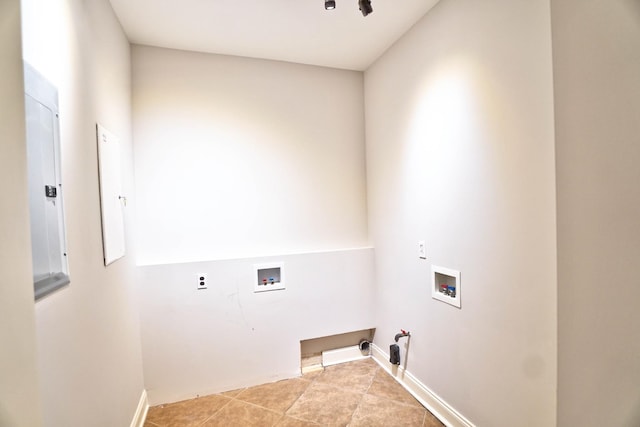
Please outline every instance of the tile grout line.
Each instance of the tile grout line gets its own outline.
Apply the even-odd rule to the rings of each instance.
[[[360,407],[365,395],[366,395],[373,384],[373,382],[377,373],[380,368],[381,367],[377,367],[376,370],[373,371],[369,384],[367,388],[362,394],[358,403],[354,411],[351,415],[350,423],[346,426],[348,427],[352,425],[354,415],[357,413]]]
[[[359,394],[366,393],[366,390],[365,392],[355,391],[354,389],[338,385],[331,383],[324,383],[322,382],[318,384],[320,384],[337,389],[341,391],[347,392],[355,394]],[[367,389],[367,392],[370,387],[371,387],[371,383]]]
[[[311,386],[315,381],[315,379],[312,381],[306,380],[310,382],[309,383],[305,389],[300,394],[284,411],[285,416],[289,409],[291,409],[293,406],[304,394]]]
[[[229,396],[224,396],[221,392],[216,395],[229,399],[229,401],[210,416],[197,425],[201,426],[208,422],[226,407],[234,401],[237,401],[260,409],[269,411],[274,413],[278,413],[275,410],[258,405],[254,403],[245,401],[238,398],[242,393],[249,388],[244,388],[238,393],[231,397]],[[305,389],[291,405],[283,411],[280,419],[278,419],[274,426],[281,421],[286,417],[287,417],[286,413],[293,405],[315,381],[315,379],[311,380],[301,377],[299,378],[305,381],[308,381],[309,383]],[[306,421],[305,419],[300,421]]]
[[[279,413],[277,411],[254,403],[245,401],[238,398],[244,391],[249,388],[245,388],[239,393],[235,396],[231,398],[230,397],[231,401],[226,404],[210,417],[205,420],[203,424],[210,420],[214,416],[225,407],[230,404],[234,400],[260,409],[275,413]],[[287,417],[286,413],[293,405],[293,403],[283,411],[281,418],[277,420],[274,426],[281,421],[286,417]],[[309,387],[313,382],[309,380],[304,380],[309,382],[309,383],[303,392],[298,397],[294,402],[295,403]],[[301,421],[306,421],[305,419]]]
[[[416,399],[417,406],[411,403],[406,402],[394,399],[395,398],[384,396],[378,396],[374,394],[371,396],[379,397],[377,398],[385,399],[403,406],[410,407],[418,407],[430,413],[429,410],[418,401]],[[389,375],[384,369],[380,368],[382,370],[383,374],[389,376]]]
[[[234,398],[233,400],[237,400],[239,402],[243,404],[249,405],[256,408],[264,410],[270,412],[278,414],[279,413],[275,410],[250,402],[249,402],[239,399]],[[230,401],[229,404],[231,403]]]
[[[307,387],[305,389],[284,412],[283,415],[283,419],[288,416],[287,415],[288,410],[292,408],[311,386],[321,374],[315,376],[312,380],[306,380],[310,382],[309,383]],[[308,422],[308,420],[306,420],[294,417],[290,417],[298,420]],[[304,379],[304,375],[300,378]],[[324,368],[323,366],[323,371],[321,372],[324,372]]]
[[[210,420],[232,402],[235,400],[235,397],[230,397],[224,396],[220,393],[216,395],[223,397],[226,397],[230,400],[228,402],[217,410],[210,416],[201,422],[198,426],[202,426],[203,425]]]

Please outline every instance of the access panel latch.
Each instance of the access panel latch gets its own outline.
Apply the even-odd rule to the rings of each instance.
[[[46,197],[51,198],[56,198],[57,196],[57,190],[56,186],[46,185],[45,186],[45,191]]]

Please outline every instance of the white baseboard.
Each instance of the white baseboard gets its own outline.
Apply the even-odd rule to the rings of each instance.
[[[133,427],[143,427],[146,419],[147,414],[149,407],[146,390],[143,390],[140,398],[139,403],[130,426]]]
[[[358,344],[353,346],[345,347],[343,348],[325,351],[322,352],[322,365],[326,367],[327,366],[358,360],[369,358],[369,353],[365,354],[360,350]]]
[[[389,362],[389,355],[377,346],[371,343],[373,359],[425,407],[444,424],[448,427],[475,427],[472,423],[441,398],[422,383],[414,376],[401,366],[393,365]]]

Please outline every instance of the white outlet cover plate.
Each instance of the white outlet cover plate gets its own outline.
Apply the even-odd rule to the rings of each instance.
[[[207,289],[207,276],[205,273],[201,273],[196,276],[197,282],[197,288],[198,290]],[[204,282],[204,285],[201,285],[201,282]]]

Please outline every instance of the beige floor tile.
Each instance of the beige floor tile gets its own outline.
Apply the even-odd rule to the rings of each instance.
[[[326,425],[337,426],[346,426],[349,422],[363,395],[320,383],[316,382],[309,386],[309,387],[287,412],[287,415],[294,418]]]
[[[328,367],[322,372],[316,372],[296,378],[165,405],[156,406],[149,409],[145,427],[187,427],[202,426],[249,427],[253,426],[266,427],[334,427],[338,426],[369,427],[397,425],[423,427],[443,427],[442,423],[430,413],[372,359],[358,361]]]
[[[316,427],[321,426],[321,424],[300,420],[285,416],[276,424],[276,427]]]
[[[302,394],[307,389],[311,382],[305,379],[290,379],[262,385],[246,389],[237,395],[236,399],[250,403],[282,413],[284,413]]]
[[[312,381],[314,380],[322,374],[324,370],[324,368],[321,369],[308,372],[302,374],[302,378]]]
[[[234,398],[243,391],[246,390],[243,388],[241,389],[240,389],[228,391],[221,393],[220,394],[227,397]]]
[[[241,401],[234,400],[227,405],[206,421],[202,426],[207,427],[269,427],[273,426],[282,418],[282,414]]]
[[[325,368],[324,372],[314,379],[316,383],[329,384],[338,387],[344,388],[359,393],[365,393],[371,384],[373,378],[379,367],[375,362],[370,359],[364,359],[364,360],[330,366]]]
[[[365,395],[353,416],[350,427],[384,427],[393,425],[397,425],[405,427],[422,427],[426,412],[426,409],[399,403],[386,399],[370,395]]]
[[[175,403],[151,407],[148,412],[146,421],[151,425],[162,427],[185,427],[198,426],[212,415],[229,403],[232,399],[219,395],[212,395]]]
[[[432,414],[428,411],[427,411],[423,425],[423,427],[445,427],[445,425],[438,419]]]
[[[396,401],[402,403],[408,404],[419,407],[423,406],[410,394],[392,377],[388,373],[381,368],[376,374],[370,387],[367,392],[367,394]]]

